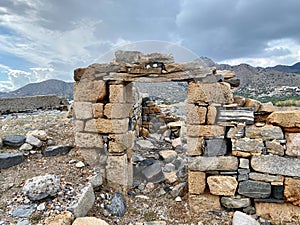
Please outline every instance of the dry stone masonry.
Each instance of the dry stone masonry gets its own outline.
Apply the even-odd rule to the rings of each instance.
[[[272,103],[261,103],[254,100],[233,95],[230,87],[235,87],[238,83],[233,74],[227,71],[220,71],[223,75],[218,74],[213,68],[204,67],[194,62],[182,63],[175,63],[172,56],[156,53],[145,55],[139,52],[116,51],[115,60],[108,64],[93,64],[86,68],[79,68],[74,71],[75,86],[74,91],[74,108],[76,133],[75,137],[76,145],[80,150],[85,159],[90,165],[100,168],[107,182],[128,186],[132,186],[132,152],[136,138],[140,136],[147,137],[149,131],[156,129],[155,124],[149,122],[149,118],[155,119],[158,124],[166,120],[157,106],[150,101],[142,101],[137,95],[132,82],[162,82],[183,81],[188,83],[188,94],[186,102],[187,116],[186,125],[187,130],[188,180],[190,209],[195,212],[224,208],[242,211],[248,214],[256,214],[266,218],[275,223],[294,222],[298,223],[300,219],[300,196],[299,192],[300,182],[300,111],[276,111]],[[283,211],[288,211],[280,220],[279,216]],[[277,214],[272,211],[279,208]]]

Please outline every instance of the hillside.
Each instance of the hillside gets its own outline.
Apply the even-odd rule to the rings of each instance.
[[[38,83],[31,83],[24,86],[14,91],[6,93],[0,93],[0,97],[2,98],[7,97],[20,97],[27,96],[46,95],[50,95],[54,94],[60,97],[65,97],[70,100],[73,99],[73,84],[72,82],[68,83],[60,80],[51,79]]]

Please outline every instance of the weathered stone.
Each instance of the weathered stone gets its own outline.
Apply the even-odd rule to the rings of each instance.
[[[234,104],[235,102],[238,106],[239,107],[243,107],[245,104],[246,98],[242,96],[234,96]]]
[[[297,179],[286,177],[284,183],[284,196],[287,202],[289,202],[293,204],[294,205],[300,206],[300,191],[299,193],[300,185],[300,180],[298,179]]]
[[[226,155],[227,151],[227,143],[225,139],[220,139],[221,138],[217,139],[209,139],[205,140],[204,156],[219,156]]]
[[[189,195],[189,204],[191,211],[191,213],[195,215],[199,215],[199,212],[205,212],[215,210],[219,210],[221,209],[220,200],[219,196],[207,194],[202,194],[200,195]]]
[[[108,138],[109,138],[108,151],[112,153],[115,152],[115,153],[119,152],[120,153],[132,148],[134,144],[134,140],[135,138],[134,133],[129,131],[123,134],[110,134]]]
[[[253,153],[259,153],[265,149],[264,144],[262,140],[260,139],[252,139],[248,138],[244,137],[246,138],[234,139],[232,139],[232,150],[235,151],[239,151]]]
[[[206,120],[206,118],[207,108],[205,107],[198,106],[194,104],[186,104],[187,116],[187,120],[185,121],[189,124],[205,124]]]
[[[94,191],[92,186],[90,183],[89,185],[82,189],[82,192],[79,199],[77,203],[71,206],[69,209],[74,215],[77,218],[86,216],[89,210],[93,207],[95,199]]]
[[[104,110],[104,115],[108,118],[118,119],[122,118],[126,118],[130,117],[130,114],[132,109],[132,105],[130,104],[121,104],[117,103],[111,104],[113,103],[109,103],[105,105]]]
[[[241,138],[245,136],[245,125],[244,123],[241,123],[237,124],[237,126],[231,127],[227,133],[226,137],[229,138],[234,139]]]
[[[129,161],[128,163],[127,155],[126,154],[119,156],[109,155],[107,159],[106,172],[106,177],[109,182],[115,184],[123,185],[124,186],[128,186],[132,184],[132,179],[133,175],[132,172],[132,165]]]
[[[256,139],[254,138],[259,138],[265,140],[271,140],[276,139],[280,140],[284,139],[284,136],[281,128],[277,126],[267,125],[266,125],[262,127],[256,127],[255,125],[251,125],[246,127],[246,137]]]
[[[22,189],[23,194],[25,194],[30,199],[35,201],[36,200],[40,200],[50,196],[55,196],[59,190],[60,186],[60,180],[57,176],[48,174],[43,175],[45,176],[40,176],[34,177],[30,179],[27,179]]]
[[[6,146],[14,148],[18,148],[19,147],[23,145],[21,144],[24,144],[26,139],[25,136],[21,135],[9,135],[3,138],[3,145],[7,145]]]
[[[238,185],[238,183],[234,177],[230,176],[210,176],[207,178],[207,182],[211,193],[215,195],[232,196],[236,195],[235,194],[236,189]]]
[[[35,204],[32,204],[28,205],[21,205],[16,208],[12,213],[13,218],[14,217],[23,218],[29,218],[32,213],[34,212],[37,205]]]
[[[88,133],[76,132],[75,135],[75,142],[77,147],[88,148],[103,148],[103,140],[102,136],[96,133]]]
[[[132,103],[133,101],[132,83],[130,83],[125,85],[121,84],[115,85],[110,85],[109,88],[109,99],[110,103]]]
[[[268,183],[257,181],[253,181],[249,180],[247,181],[243,181],[239,183],[238,193],[245,196],[252,198],[267,198],[270,196],[271,192],[271,185]]]
[[[75,118],[80,120],[89,119],[93,118],[92,105],[92,103],[90,102],[74,102],[73,109],[74,114]]]
[[[250,216],[242,212],[238,211],[236,211],[233,216],[232,225],[260,225],[260,223]]]
[[[251,203],[250,198],[233,197],[221,197],[221,204],[225,207],[229,209],[232,209],[245,208],[251,205]]]
[[[172,150],[163,150],[159,152],[159,154],[163,159],[166,162],[164,163],[169,163],[174,161],[177,157],[177,152]]]
[[[217,122],[236,122],[240,123],[253,124],[254,122],[254,112],[252,108],[230,108],[221,108],[223,109],[219,109],[218,114]]]
[[[111,119],[98,118],[98,119],[87,120],[85,127],[85,131],[89,132],[104,133],[124,133],[128,131],[128,124],[129,120],[127,119],[115,119],[109,120]]]
[[[286,133],[286,154],[290,156],[294,156],[299,157],[300,155],[300,133]]]
[[[141,57],[143,54],[141,52],[135,51],[125,51],[119,50],[115,52],[115,61],[121,63],[138,63],[140,61]]]
[[[246,98],[245,102],[244,107],[249,107],[254,109],[254,112],[258,112],[260,107],[261,107],[261,102],[258,101],[253,99],[247,98]]]
[[[115,192],[112,197],[111,202],[109,205],[106,205],[106,209],[110,212],[112,216],[123,217],[126,211],[126,202],[124,197],[121,193],[117,192]]]
[[[147,167],[142,171],[142,173],[147,180],[149,182],[156,183],[160,182],[164,180],[164,176],[162,170],[162,168],[159,162],[157,161],[154,162],[154,163]]]
[[[77,102],[92,102],[97,103],[95,102],[101,101],[105,98],[107,93],[106,90],[106,84],[104,81],[100,80],[93,81],[91,80],[83,80],[75,83],[74,88],[74,101]]]
[[[268,220],[269,221],[274,224],[300,224],[300,207],[292,205],[293,204],[283,203],[285,204],[271,203],[255,202],[256,214],[256,215]]]
[[[200,194],[204,193],[204,192],[206,185],[206,174],[203,172],[193,171],[189,171],[188,174],[188,181],[189,193],[192,194]]]
[[[259,109],[259,112],[267,113],[271,113],[275,111],[275,108],[272,102],[269,102],[265,103],[261,103],[261,105]]]
[[[202,148],[204,143],[204,139],[201,137],[187,137],[187,155],[192,156],[200,156],[202,153]]]
[[[239,168],[249,169],[249,159],[241,158],[239,160]]]
[[[237,170],[238,166],[238,158],[231,156],[208,157],[204,157],[201,156],[197,157],[189,157],[188,160],[189,169],[191,170],[198,171],[211,171],[215,170],[222,171],[232,171]]]
[[[298,177],[300,173],[300,158],[287,158],[274,155],[263,155],[261,156],[253,156],[251,159],[251,165],[254,170],[255,171],[265,173],[282,175],[287,176],[294,176]]]
[[[77,218],[72,225],[110,225],[103,220],[95,217],[94,217],[79,217],[81,218]]]
[[[300,128],[300,110],[294,110],[290,111],[277,111],[268,116],[267,121],[272,124],[287,128]]]
[[[93,119],[94,117],[95,119],[103,117],[104,111],[104,104],[102,103],[96,103],[92,104]]]
[[[275,155],[283,156],[284,154],[284,146],[282,145],[281,144],[278,140],[274,140],[270,141],[266,141],[265,143],[267,152],[272,154]]]
[[[46,131],[42,130],[34,130],[27,133],[30,134],[42,141],[46,141],[48,138]]]
[[[44,224],[55,225],[72,225],[72,224],[74,220],[74,216],[71,212],[67,211],[63,211],[62,213],[56,216],[55,216],[53,221],[49,221],[46,219],[44,223]]]
[[[264,174],[262,173],[251,172],[249,175],[249,178],[252,180],[268,182],[278,182],[283,183],[283,176],[275,175]]]
[[[206,124],[211,125],[215,124],[217,115],[217,108],[213,106],[208,106],[207,115],[207,119]]]
[[[24,154],[22,153],[1,153],[0,156],[0,169],[5,169],[19,164],[23,162],[24,160]]]
[[[187,124],[187,135],[191,137],[197,137],[201,136],[206,137],[220,137],[225,135],[224,127],[215,125],[191,125]]]
[[[42,154],[46,157],[59,155],[63,155],[68,154],[73,147],[71,146],[50,146],[46,147],[46,148],[42,150]]]
[[[194,83],[190,82],[188,88],[188,101],[191,103],[203,102],[208,103],[215,103],[228,104],[233,103],[233,95],[230,89],[230,85],[226,85],[223,81],[223,83]]]

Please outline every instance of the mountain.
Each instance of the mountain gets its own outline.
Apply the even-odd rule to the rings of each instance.
[[[42,82],[36,83],[31,83],[24,86],[14,91],[6,93],[0,93],[0,97],[2,98],[9,97],[22,97],[27,96],[46,95],[56,95],[60,97],[65,97],[70,100],[73,99],[73,87],[74,83],[70,82],[66,82],[59,80],[51,79]]]
[[[298,62],[291,66],[282,65],[278,65],[273,67],[268,67],[268,69],[271,69],[283,72],[294,73],[299,73],[300,75],[300,62]]]

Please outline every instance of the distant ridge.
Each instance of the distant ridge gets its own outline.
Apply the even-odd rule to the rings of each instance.
[[[14,91],[6,93],[0,93],[0,97],[2,98],[11,97],[21,97],[28,96],[47,95],[56,95],[60,97],[64,97],[70,100],[74,99],[73,98],[73,82],[66,82],[59,80],[54,79],[50,79],[42,82],[36,83],[31,83],[24,86]]]

